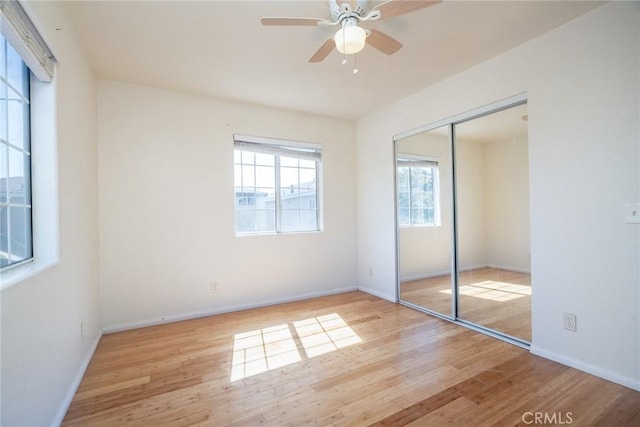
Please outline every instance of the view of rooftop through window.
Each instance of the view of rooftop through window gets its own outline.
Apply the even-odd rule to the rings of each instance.
[[[235,225],[236,233],[264,233],[310,231],[318,231],[318,167],[320,159],[319,150],[310,152],[296,148],[273,147],[265,145],[239,143],[234,150],[234,168],[235,210],[236,214]]]

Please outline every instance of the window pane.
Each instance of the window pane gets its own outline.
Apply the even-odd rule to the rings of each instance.
[[[296,189],[282,189],[281,198],[281,209],[285,210],[286,209],[296,209],[296,210],[300,208],[300,192]]]
[[[13,145],[23,149],[29,152],[28,135],[28,105],[13,91],[9,88],[8,95],[8,102],[7,106],[8,112],[7,132],[8,142]]]
[[[31,257],[32,255],[31,242],[31,209],[18,207],[9,208],[11,217],[10,232],[10,248],[11,258],[13,262],[18,262]]]
[[[237,164],[241,163],[241,151],[239,150],[234,150],[234,163]]]
[[[9,170],[8,195],[10,203],[17,204],[30,204],[30,193],[29,189],[30,185],[30,170],[29,172],[30,161],[29,156],[20,151],[13,148],[9,148]]]
[[[242,151],[241,154],[241,159],[243,164],[254,164],[254,157],[255,157],[253,152],[246,151]]]
[[[255,176],[256,182],[256,186],[262,187],[275,188],[275,168],[271,166],[256,166]]]
[[[235,218],[236,232],[254,232],[256,228],[255,214],[255,210],[251,208],[236,208],[236,214]]]
[[[9,229],[8,224],[8,207],[0,207],[0,268],[9,265],[9,247],[8,243],[9,239],[8,232]]]
[[[315,189],[316,173],[315,169],[300,169],[300,184],[302,188],[304,186],[308,188],[308,184],[312,184]]]
[[[424,220],[422,214],[422,209],[417,209],[413,208],[415,209],[411,209],[411,214],[412,224],[424,224]]]
[[[234,165],[234,186],[237,189],[242,186],[242,167],[239,165]]]
[[[8,160],[7,147],[4,143],[0,143],[0,203],[5,203],[7,200],[7,189],[9,173],[8,172]]]
[[[274,166],[274,160],[275,156],[273,155],[259,153],[255,153],[255,162],[257,165]]]
[[[282,156],[281,158],[280,156],[280,162],[281,166],[294,167],[298,168],[299,163],[298,159],[287,157]]]
[[[407,192],[400,192],[398,195],[398,207],[401,209],[410,207],[410,200],[409,193]]]
[[[409,191],[409,169],[405,167],[399,167],[397,170],[397,179],[398,191],[402,191],[407,192]]]
[[[255,187],[255,173],[254,166],[252,165],[243,165],[242,167],[243,187]]]
[[[270,210],[265,209],[265,210],[256,210],[257,220],[257,227],[256,231],[261,232],[273,232],[276,230],[275,225],[275,210]]]
[[[6,45],[7,43],[4,38],[0,35],[0,77],[7,79],[6,78]]]
[[[2,81],[0,81],[0,120],[3,125],[0,128],[0,139],[6,141],[8,140],[7,131],[8,126],[4,125],[5,121],[5,117],[7,117],[7,103],[8,105],[7,96],[7,88],[6,84]]]
[[[410,225],[411,223],[410,216],[410,212],[408,208],[400,208],[399,211],[399,223],[402,225]]]
[[[299,210],[281,210],[281,231],[297,231],[300,229],[300,225]]]
[[[315,169],[316,167],[316,162],[311,160],[299,160],[299,166],[302,168],[311,168]]]
[[[426,209],[424,210],[423,211],[423,223],[426,224],[434,224],[434,213],[433,209]]]
[[[413,190],[411,193],[411,207],[413,208],[417,208],[422,207],[424,193],[422,191],[418,190]]]
[[[241,193],[236,193],[236,205],[234,205],[238,208],[251,208],[255,206],[256,200],[253,194],[254,193],[249,193],[239,192]]]
[[[313,230],[317,230],[317,211],[314,209],[300,209],[300,230],[308,231]]]
[[[298,169],[289,167],[281,167],[280,174],[280,182],[281,188],[289,188],[293,187],[297,188],[299,183],[298,180]]]

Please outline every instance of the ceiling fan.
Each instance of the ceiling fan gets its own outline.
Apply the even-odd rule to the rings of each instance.
[[[264,17],[261,21],[264,26],[340,26],[339,30],[331,37],[325,41],[308,61],[312,63],[321,62],[328,56],[335,47],[338,51],[346,56],[358,53],[368,44],[387,55],[392,55],[402,47],[401,43],[379,30],[362,28],[358,24],[362,22],[384,19],[412,12],[440,3],[442,0],[387,0],[367,11],[369,0],[346,1],[338,5],[338,0],[328,0],[332,19],[291,17]],[[345,57],[343,64],[347,62]],[[358,71],[356,67],[354,73]]]

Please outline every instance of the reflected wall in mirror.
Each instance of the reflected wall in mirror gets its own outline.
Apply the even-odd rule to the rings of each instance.
[[[525,341],[531,341],[531,300],[528,147],[527,130],[527,106],[524,104],[455,125],[454,130],[455,140],[457,239],[458,261],[458,318],[462,319]]]
[[[399,296],[401,301],[408,303],[451,317],[453,309],[452,296],[452,177],[451,144],[449,134],[449,126],[445,126],[396,141],[396,186],[398,229],[398,256]]]

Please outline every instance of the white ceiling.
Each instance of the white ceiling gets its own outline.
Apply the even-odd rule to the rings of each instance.
[[[335,27],[265,27],[259,22],[262,16],[284,16],[330,18],[327,1],[236,1],[84,1],[67,3],[78,34],[85,46],[96,75],[102,78],[235,100],[256,104],[350,119],[356,119],[546,32],[598,6],[598,2],[564,1],[521,1],[499,2],[475,1],[448,1],[407,15],[362,24],[367,28],[378,28],[403,43],[404,47],[393,56],[388,56],[368,46],[358,56],[359,74],[351,73],[352,65],[341,66],[341,56],[334,50],[323,63],[312,64],[307,61],[319,46],[336,31]]]

